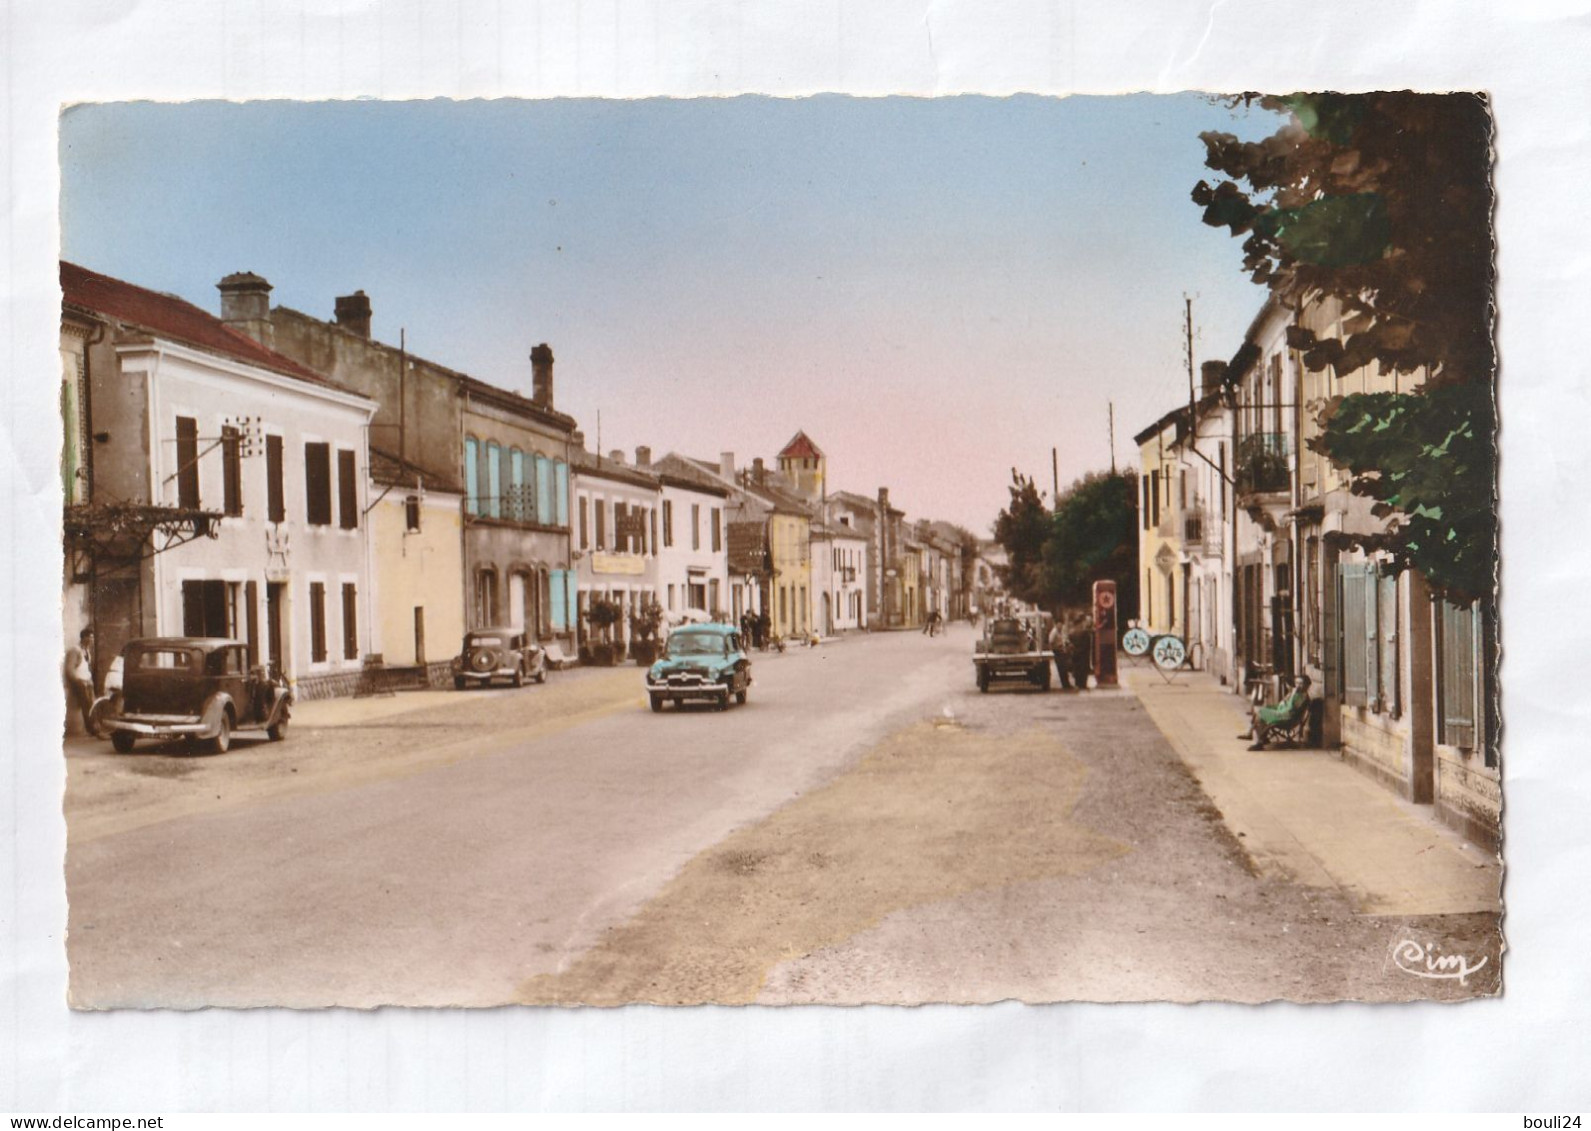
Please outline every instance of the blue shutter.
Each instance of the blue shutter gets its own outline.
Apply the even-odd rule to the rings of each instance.
[[[564,570],[552,570],[549,574],[549,601],[552,627],[555,632],[563,630],[565,626],[566,601],[565,594],[566,575]]]
[[[499,445],[489,441],[486,445],[487,483],[487,493],[484,510],[487,515],[495,518],[501,515],[501,495],[502,489]]]
[[[551,462],[544,456],[537,455],[535,459],[537,510],[537,522],[551,525],[555,520],[552,504]]]
[[[567,527],[569,523],[568,506],[569,502],[568,475],[568,465],[563,461],[556,461],[552,464],[554,469],[555,525]]]
[[[511,484],[508,494],[506,514],[509,518],[522,521],[528,519],[524,486],[524,453],[515,447],[510,454],[510,476]]]
[[[573,630],[578,623],[578,591],[575,571],[565,571],[566,628]]]
[[[1360,644],[1365,656],[1365,694],[1368,705],[1374,710],[1382,710],[1381,702],[1378,592],[1379,588],[1378,567],[1371,562],[1362,567],[1364,574],[1364,634]]]
[[[1344,702],[1349,705],[1362,706],[1366,704],[1369,686],[1366,669],[1366,581],[1364,564],[1349,562],[1340,566],[1340,603],[1341,615],[1338,619],[1338,645],[1342,659],[1341,671]]]
[[[466,510],[471,515],[479,514],[478,451],[477,441],[472,437],[466,437],[464,448],[464,472],[466,492]]]

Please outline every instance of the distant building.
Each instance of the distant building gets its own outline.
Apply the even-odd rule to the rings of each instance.
[[[584,450],[583,444],[573,451],[580,646],[586,653],[595,642],[611,643],[625,656],[633,637],[631,621],[648,603],[657,599],[660,534],[666,537],[659,480],[652,472],[626,465],[622,451],[615,450],[605,457]],[[617,624],[605,631],[595,630],[590,615],[593,601],[605,600],[617,603],[622,614]]]

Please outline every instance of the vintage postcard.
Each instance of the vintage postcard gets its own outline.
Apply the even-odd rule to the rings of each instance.
[[[71,1005],[82,1010],[237,1007],[1458,1000],[1499,994],[1503,966],[1492,113],[1484,94],[1278,92],[1128,96],[83,104],[61,114],[62,685]]]

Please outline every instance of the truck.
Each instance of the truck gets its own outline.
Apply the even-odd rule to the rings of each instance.
[[[1022,616],[993,618],[988,623],[985,633],[975,644],[974,661],[978,690],[985,693],[995,681],[1025,681],[1047,691],[1051,685],[1051,654],[1045,647],[1050,625],[1048,615],[1035,613]]]

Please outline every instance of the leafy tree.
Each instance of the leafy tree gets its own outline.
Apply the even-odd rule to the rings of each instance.
[[[1060,498],[1043,549],[1045,593],[1051,604],[1086,606],[1091,603],[1093,582],[1107,579],[1116,581],[1118,607],[1137,608],[1138,587],[1138,494],[1136,476],[1131,473],[1092,472],[1072,484]]]
[[[1032,478],[1021,475],[1013,468],[1009,505],[999,514],[994,527],[994,538],[1006,549],[1007,563],[999,569],[1001,582],[1008,593],[1020,600],[1033,604],[1044,604],[1043,550],[1050,531],[1050,514]]]
[[[1214,185],[1202,180],[1192,193],[1206,223],[1243,237],[1244,269],[1294,309],[1323,296],[1337,299],[1344,311],[1341,337],[1321,337],[1303,326],[1290,328],[1289,341],[1310,369],[1344,374],[1373,363],[1386,372],[1418,375],[1417,392],[1333,397],[1322,414],[1321,450],[1353,474],[1353,491],[1377,500],[1377,512],[1393,519],[1389,533],[1361,539],[1367,546],[1389,549],[1400,567],[1417,566],[1437,591],[1457,601],[1491,596],[1496,556],[1494,350],[1492,337],[1491,124],[1487,102],[1478,94],[1305,94],[1245,99],[1290,116],[1276,133],[1260,142],[1243,142],[1229,133],[1203,133],[1207,166],[1229,178]]]

